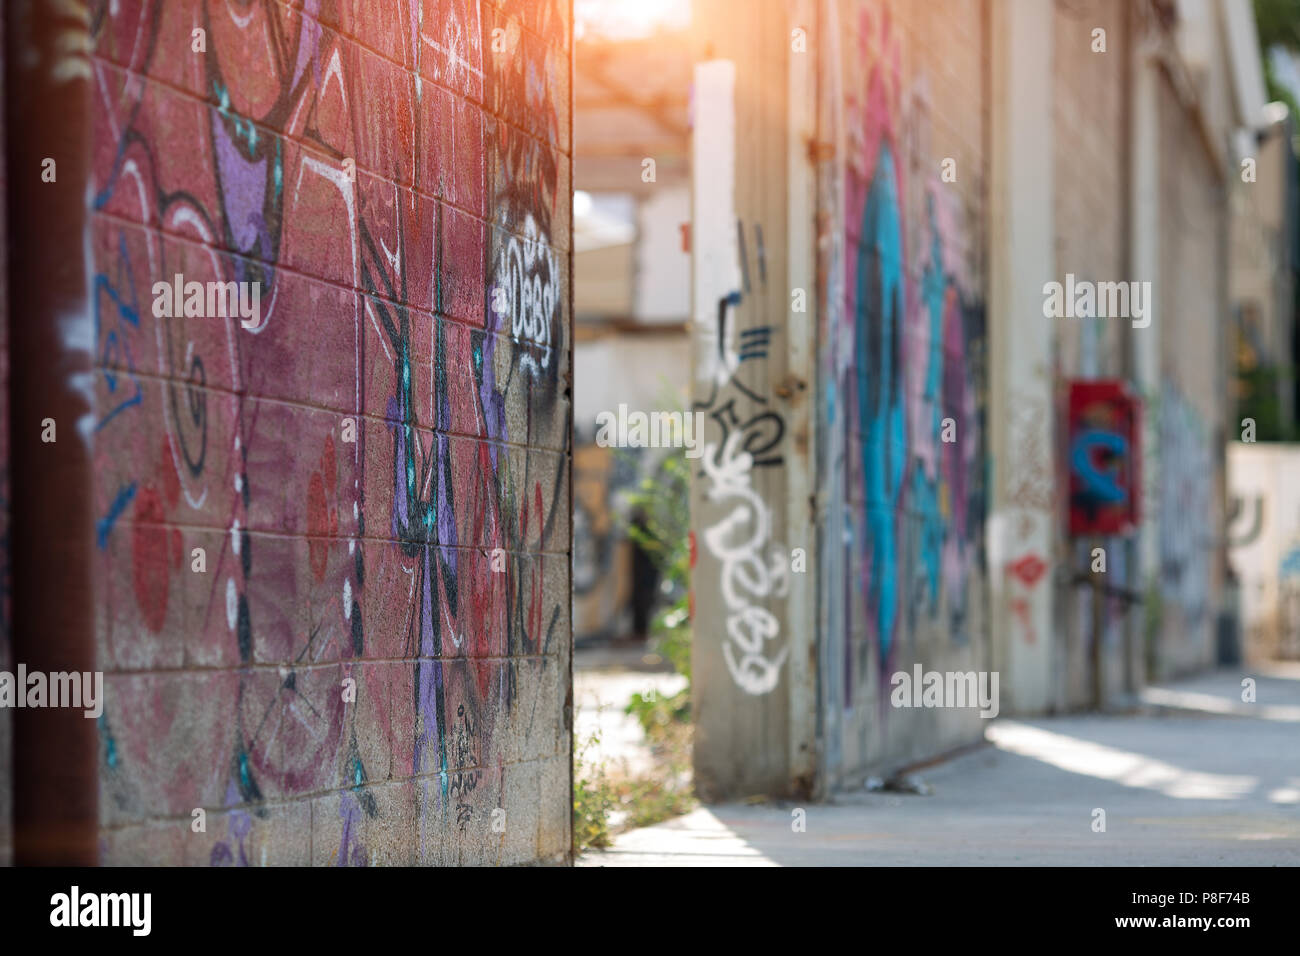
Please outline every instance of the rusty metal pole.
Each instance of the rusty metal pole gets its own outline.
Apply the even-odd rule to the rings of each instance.
[[[95,660],[91,567],[92,553],[91,451],[93,322],[88,293],[87,231],[90,160],[89,103],[90,77],[88,5],[50,0],[4,0],[4,100],[10,367],[9,402],[11,449],[13,660],[29,673],[94,672]],[[96,862],[98,736],[95,720],[84,716],[83,707],[14,709],[14,862],[20,865],[90,865]]]

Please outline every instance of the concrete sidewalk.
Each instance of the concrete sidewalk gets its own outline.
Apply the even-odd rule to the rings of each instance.
[[[578,862],[584,866],[669,865],[1300,865],[1300,670],[1245,671],[1218,672],[1187,682],[1152,688],[1147,697],[1150,714],[990,721],[986,746],[921,773],[935,791],[931,796],[859,792],[839,794],[829,804],[716,805],[653,827],[623,833],[609,850],[588,852]],[[1257,678],[1256,703],[1241,704],[1241,677]],[[806,811],[806,832],[795,832],[791,825],[797,809]],[[1095,809],[1105,810],[1106,832],[1092,831]]]
[[[1153,685],[1143,690],[1138,697],[1142,705],[1156,712],[1179,712],[1237,716],[1300,723],[1300,662],[1274,662],[1255,669],[1224,669],[1169,684]],[[1243,683],[1246,677],[1254,681],[1255,700],[1251,702],[1242,701]]]

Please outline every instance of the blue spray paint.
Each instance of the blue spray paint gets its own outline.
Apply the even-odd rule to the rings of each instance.
[[[869,555],[868,602],[876,620],[881,662],[889,655],[899,610],[898,581],[897,511],[906,462],[905,420],[900,360],[904,311],[902,238],[894,159],[889,144],[883,142],[864,209],[858,252],[855,321],[858,408],[861,430],[862,473],[866,489],[866,545]]]

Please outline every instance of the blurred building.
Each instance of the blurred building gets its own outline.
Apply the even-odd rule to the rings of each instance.
[[[1297,238],[1297,161],[1293,144],[1297,122],[1283,103],[1270,103],[1266,110],[1267,124],[1247,135],[1237,144],[1239,158],[1254,158],[1256,180],[1250,187],[1232,190],[1232,238],[1233,354],[1237,382],[1235,392],[1240,416],[1255,419],[1258,440],[1265,441],[1296,438],[1296,349],[1295,324],[1300,248]]]
[[[581,30],[575,46],[574,284],[575,334],[575,401],[573,621],[576,641],[632,636],[633,547],[627,536],[625,493],[654,472],[660,450],[601,447],[595,443],[596,415],[619,408],[679,410],[686,408],[690,359],[687,331],[690,303],[689,221],[690,217],[688,100],[692,61],[689,4],[666,5],[663,17],[620,19],[627,8],[590,3],[577,9]]]

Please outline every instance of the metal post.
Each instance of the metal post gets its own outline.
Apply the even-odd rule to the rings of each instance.
[[[5,172],[7,182],[11,472],[14,663],[36,673],[95,671],[94,610],[91,585],[91,454],[93,326],[87,292],[87,206],[90,159],[88,109],[91,76],[87,5],[43,0],[5,0],[4,7]],[[96,725],[80,708],[14,709],[14,851],[17,865],[88,865],[96,862],[98,737]]]

